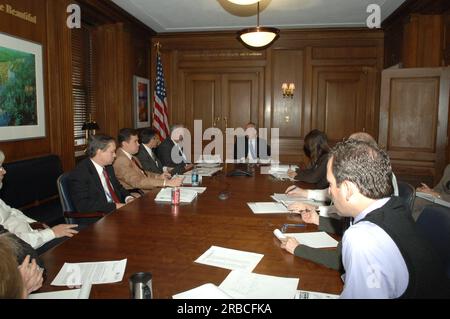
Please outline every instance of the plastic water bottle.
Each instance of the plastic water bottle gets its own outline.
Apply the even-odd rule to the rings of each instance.
[[[199,184],[199,177],[198,172],[196,167],[194,167],[192,171],[191,179],[192,185],[193,186],[198,186]]]

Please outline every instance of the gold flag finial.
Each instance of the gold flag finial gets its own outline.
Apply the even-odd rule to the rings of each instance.
[[[156,48],[157,53],[160,53],[160,50],[162,46],[160,43],[161,42],[158,42],[154,45]]]

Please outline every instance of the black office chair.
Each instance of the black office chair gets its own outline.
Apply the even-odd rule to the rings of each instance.
[[[430,205],[425,207],[416,222],[416,224],[421,232],[429,241],[436,250],[436,251],[444,263],[445,270],[448,278],[450,279],[450,209],[442,206]]]
[[[106,213],[100,212],[77,212],[70,196],[69,187],[69,180],[70,172],[66,172],[59,176],[57,180],[57,186],[60,199],[63,211],[63,213],[66,223],[73,224],[85,225],[90,224],[95,222],[101,218],[106,215]]]
[[[406,182],[398,181],[398,185],[399,197],[402,199],[404,203],[410,210],[412,212],[414,204],[415,198],[415,188],[410,184]]]

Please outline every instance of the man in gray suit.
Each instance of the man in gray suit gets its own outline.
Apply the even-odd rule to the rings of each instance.
[[[158,134],[153,130],[148,128],[144,128],[139,134],[140,144],[138,153],[135,155],[139,160],[142,166],[145,171],[150,171],[159,174],[163,174],[163,166],[161,162],[158,158],[154,150],[160,144],[160,140]]]

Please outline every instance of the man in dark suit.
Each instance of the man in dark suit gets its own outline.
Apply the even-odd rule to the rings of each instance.
[[[188,162],[187,155],[183,151],[182,143],[183,141],[183,135],[184,125],[174,125],[171,130],[171,135],[164,140],[159,146],[157,150],[157,155],[163,165],[169,168],[173,168],[170,174],[182,174],[186,171],[192,169],[193,165]]]
[[[269,159],[270,155],[270,147],[265,139],[258,137],[255,123],[250,122],[246,125],[245,130],[245,136],[237,136],[237,139],[234,145],[234,160],[248,159],[250,161],[255,161],[258,159]]]
[[[78,212],[94,212],[98,211],[108,213],[116,209],[120,208],[134,199],[130,194],[119,182],[116,177],[112,166],[115,156],[116,145],[113,138],[105,135],[90,136],[87,148],[87,154],[89,158],[85,159],[77,165],[70,175],[69,181],[70,183],[70,195],[75,207]]]
[[[155,153],[155,149],[157,148],[160,143],[159,137],[155,131],[151,129],[146,128],[140,131],[139,137],[140,141],[139,150],[137,154],[135,155],[139,160],[142,166],[145,171],[150,171],[159,174],[163,173],[163,166],[161,162]]]

